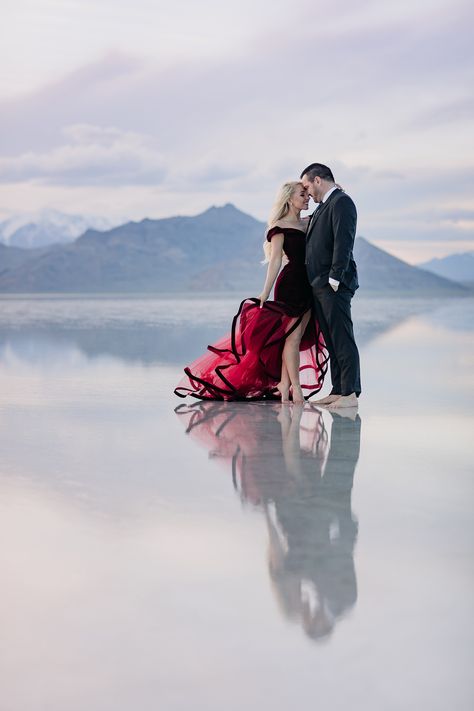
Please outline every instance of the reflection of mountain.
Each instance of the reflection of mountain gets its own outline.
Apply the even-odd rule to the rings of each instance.
[[[41,360],[46,351],[54,352],[56,358],[60,358],[62,353],[79,350],[85,358],[92,359],[103,357],[111,357],[126,362],[147,365],[162,363],[181,363],[198,356],[203,348],[221,334],[220,330],[212,327],[201,327],[164,325],[154,328],[139,325],[122,329],[104,328],[62,329],[47,328],[0,331],[0,358],[3,351],[8,350],[14,353],[18,358],[30,361]]]
[[[321,413],[317,408],[287,407],[276,404],[199,403],[192,406],[181,405],[174,410],[186,423],[186,432],[209,450],[210,456],[221,459],[232,474],[234,486],[242,499],[263,511],[267,524],[269,537],[268,566],[272,587],[280,607],[285,616],[300,623],[308,636],[314,639],[328,638],[337,622],[351,610],[357,599],[357,586],[353,555],[358,526],[351,509],[351,495],[355,468],[359,457],[361,420],[356,413],[347,413],[348,417],[333,414],[330,444]]]
[[[213,207],[196,216],[131,222],[103,232],[89,229],[71,244],[57,244],[34,254],[9,253],[11,248],[3,247],[0,271],[0,291],[9,293],[28,292],[138,292],[219,291],[234,290],[250,296],[261,292],[265,271],[261,263],[265,224],[228,204],[220,208]],[[361,291],[389,293],[462,294],[467,291],[462,286],[407,264],[359,237],[355,245],[355,256],[359,266]]]
[[[205,351],[207,345],[216,341],[230,328],[232,313],[231,306],[228,320],[221,323],[222,315],[208,326],[201,308],[194,321],[190,320],[185,323],[160,323],[160,316],[156,316],[156,324],[151,325],[136,312],[128,299],[119,303],[117,311],[122,311],[122,317],[103,311],[100,302],[94,306],[94,318],[88,313],[76,311],[76,301],[64,302],[60,298],[61,306],[59,313],[44,305],[36,310],[23,324],[17,309],[8,315],[4,309],[4,325],[0,324],[0,350],[10,349],[21,359],[29,360],[37,358],[34,354],[54,349],[57,357],[73,349],[81,351],[87,359],[108,356],[127,362],[147,364],[159,363],[182,364],[191,361]],[[354,316],[355,330],[359,345],[363,347],[373,339],[413,314],[432,309],[438,305],[434,300],[380,299],[365,299],[355,298],[354,303]],[[157,311],[156,301],[141,312],[146,320],[148,311]],[[190,305],[184,301],[182,307],[184,314]],[[22,308],[29,313],[29,305],[26,301]],[[57,307],[59,301],[55,299],[52,306]],[[212,309],[212,301],[207,306]]]

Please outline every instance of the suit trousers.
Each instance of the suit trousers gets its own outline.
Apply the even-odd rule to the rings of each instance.
[[[313,287],[313,298],[316,314],[329,352],[332,387],[331,394],[348,395],[354,392],[358,397],[361,393],[360,374],[360,362],[358,349],[355,341],[351,313],[351,301],[354,293],[340,282],[338,290],[334,291],[329,284],[321,287]]]

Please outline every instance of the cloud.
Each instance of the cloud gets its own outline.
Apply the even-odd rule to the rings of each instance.
[[[474,222],[474,209],[458,209],[456,210],[442,211],[440,215],[441,218],[447,220],[455,222],[460,222],[467,221]]]
[[[19,98],[0,100],[0,151],[2,155],[12,155],[20,150],[41,149],[48,149],[58,145],[61,140],[64,127],[81,123],[96,125],[118,125],[113,119],[124,115],[115,111],[126,106],[129,88],[137,81],[145,66],[144,61],[138,57],[115,51],[107,54],[97,61],[92,62],[75,71],[67,74],[61,79]],[[112,111],[105,114],[100,109],[109,103]],[[134,130],[128,123],[124,130]]]
[[[0,158],[0,174],[2,182],[9,183],[35,180],[39,182],[60,185],[86,185],[107,184],[112,186],[126,184],[153,184],[162,182],[166,174],[164,159],[157,147],[155,139],[132,132],[123,131],[114,127],[100,127],[87,124],[77,124],[66,127],[63,131],[66,142],[46,153],[28,151],[17,156]]]
[[[373,141],[375,134],[402,133],[407,122],[421,115],[439,101],[441,86],[446,100],[469,84],[471,47],[470,29],[472,14],[461,2],[448,11],[426,14],[422,23],[413,21],[413,13],[383,21],[383,13],[374,20],[366,13],[366,22],[359,22],[351,9],[313,6],[312,14],[304,2],[302,11],[308,18],[301,21],[295,6],[295,31],[261,29],[260,37],[249,39],[244,52],[232,53],[216,62],[214,58],[203,56],[164,63],[156,59],[146,61],[124,53],[112,53],[34,94],[15,101],[0,102],[0,136],[6,137],[2,153],[54,147],[63,127],[75,123],[114,126],[159,137],[170,146],[208,146],[214,136],[245,149],[245,137],[258,132],[265,143],[277,133],[279,141],[286,125],[291,131],[300,119],[302,130],[311,131],[314,140],[320,127],[322,143],[332,125],[353,141],[364,129]]]
[[[228,51],[198,52],[162,58],[161,50],[139,58],[127,50],[111,53],[22,98],[0,101],[0,170],[7,195],[22,191],[54,205],[55,197],[74,210],[74,189],[81,205],[100,196],[100,205],[114,205],[120,193],[120,209],[136,216],[146,210],[158,217],[181,210],[184,199],[194,213],[217,202],[231,202],[265,220],[280,182],[298,176],[301,168],[316,159],[333,166],[337,178],[357,202],[362,233],[382,239],[448,239],[470,230],[470,219],[445,216],[470,208],[474,161],[466,119],[473,107],[465,89],[472,83],[472,7],[460,0],[400,0],[396,3],[377,3],[367,0],[357,4],[336,0],[332,4],[303,0],[291,4],[278,0],[286,21],[263,21],[260,10],[248,35],[240,16],[239,42],[230,39],[231,28],[227,26]],[[129,6],[123,1],[121,10],[126,18]],[[185,16],[186,32],[193,30]]]
[[[438,102],[428,109],[422,111],[409,122],[409,126],[423,130],[432,126],[443,126],[447,124],[471,121],[474,117],[474,98],[471,94],[455,100]]]

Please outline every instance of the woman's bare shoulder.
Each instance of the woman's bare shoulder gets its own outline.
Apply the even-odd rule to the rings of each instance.
[[[278,228],[283,230],[286,229],[298,229],[298,224],[294,222],[290,223],[280,220],[272,225],[271,229]]]

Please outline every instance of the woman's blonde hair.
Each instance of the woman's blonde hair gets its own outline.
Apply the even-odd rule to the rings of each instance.
[[[302,185],[301,181],[288,181],[283,184],[279,190],[268,220],[263,247],[265,258],[262,263],[264,264],[270,262],[271,252],[271,243],[266,238],[268,232],[274,225],[288,214],[290,207],[290,199],[297,187]]]

